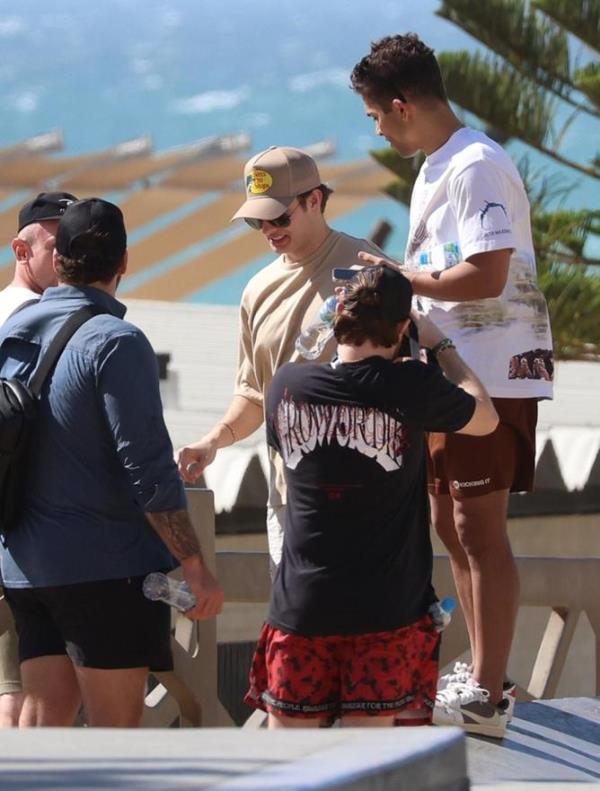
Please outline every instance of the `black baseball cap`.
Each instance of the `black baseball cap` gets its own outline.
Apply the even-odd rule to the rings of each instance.
[[[59,220],[62,216],[69,205],[78,200],[75,196],[66,192],[41,192],[32,200],[26,203],[19,211],[18,224],[18,232],[28,225],[48,220]]]
[[[56,238],[56,252],[67,258],[76,258],[83,253],[95,252],[99,255],[117,259],[125,253],[127,246],[127,238],[123,215],[119,207],[100,198],[93,197],[75,201],[69,205],[60,220]],[[90,238],[90,231],[98,235]]]
[[[356,283],[356,276],[361,272],[372,270],[380,275],[378,283],[378,289],[381,293],[381,299],[380,306],[369,308],[378,311],[384,320],[396,323],[403,321],[409,317],[412,305],[413,290],[410,282],[402,273],[387,266],[380,265],[357,270],[350,283]],[[351,310],[357,305],[358,300],[352,298],[344,300],[344,307]],[[362,305],[363,309],[368,306]]]

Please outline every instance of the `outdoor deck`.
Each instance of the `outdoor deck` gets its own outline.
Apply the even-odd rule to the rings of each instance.
[[[591,783],[600,789],[600,698],[569,698],[565,699],[536,701],[528,703],[517,703],[514,717],[506,737],[501,741],[471,736],[467,738],[468,769],[472,788],[490,791],[496,788],[503,790],[541,788],[556,791],[563,787],[573,789],[573,784],[585,783],[588,789]]]

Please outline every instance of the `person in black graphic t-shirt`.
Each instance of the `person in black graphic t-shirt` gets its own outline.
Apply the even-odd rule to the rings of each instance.
[[[427,318],[415,316],[423,344],[437,354],[439,366],[415,360],[395,360],[408,327],[412,293],[408,279],[386,267],[368,267],[352,278],[340,302],[334,326],[338,346],[338,364],[285,365],[276,373],[266,399],[267,441],[284,459],[288,498],[288,519],[281,562],[273,586],[268,616],[257,646],[246,701],[269,712],[269,727],[318,725],[335,716],[352,719],[351,725],[392,725],[395,719],[428,723],[435,698],[439,636],[427,611],[436,598],[431,581],[432,562],[424,460],[424,430],[482,435],[495,429],[498,417],[483,387],[462,361],[453,346]]]

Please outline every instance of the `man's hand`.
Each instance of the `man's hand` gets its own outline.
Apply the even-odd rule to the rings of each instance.
[[[414,273],[407,269],[399,262],[393,259],[390,259],[362,251],[358,253],[358,257],[368,266],[385,266],[404,275],[411,282]]]
[[[173,556],[180,562],[185,581],[196,598],[196,605],[184,614],[192,620],[208,619],[215,616],[221,612],[224,598],[224,594],[218,582],[204,564],[199,544],[187,510],[181,509],[175,511],[163,512],[146,512],[146,516],[151,525],[156,531]]]
[[[423,313],[415,309],[411,310],[411,318],[417,328],[420,347],[431,349],[446,337],[433,321]]]
[[[211,464],[214,460],[218,449],[218,445],[216,440],[207,435],[197,442],[179,449],[175,452],[175,458],[181,478],[187,483],[194,483],[202,474],[207,466]]]
[[[181,564],[185,581],[196,598],[196,605],[192,609],[185,612],[185,616],[191,620],[205,620],[217,616],[222,610],[224,599],[224,592],[217,580],[202,562],[198,556],[194,556],[185,560]]]

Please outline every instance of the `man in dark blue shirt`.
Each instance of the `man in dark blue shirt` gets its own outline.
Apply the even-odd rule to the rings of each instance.
[[[31,456],[26,499],[20,523],[5,537],[0,552],[2,582],[17,624],[25,701],[19,725],[66,725],[72,722],[82,697],[89,725],[135,726],[141,717],[148,668],[170,668],[170,615],[168,606],[144,599],[141,582],[149,572],[172,569],[178,560],[198,604],[187,614],[195,620],[218,614],[224,595],[204,564],[188,512],[162,413],[155,356],[142,331],[123,320],[125,308],[114,297],[127,263],[126,232],[119,208],[95,197],[69,205],[57,230],[54,262],[60,286],[47,289],[39,303],[8,321],[0,332],[0,376],[28,381],[53,337],[71,314],[86,304],[102,311],[79,328],[67,345],[42,391],[35,449]]]

